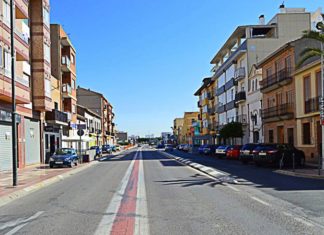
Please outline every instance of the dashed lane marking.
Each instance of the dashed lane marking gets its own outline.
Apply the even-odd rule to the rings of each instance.
[[[270,206],[270,204],[256,197],[252,196],[250,196],[250,198],[266,206]]]

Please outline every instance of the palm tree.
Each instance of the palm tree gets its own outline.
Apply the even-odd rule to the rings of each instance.
[[[302,64],[307,60],[314,57],[319,57],[324,56],[324,50],[323,46],[324,42],[324,23],[322,22],[321,22],[317,24],[316,27],[319,31],[315,31],[311,30],[312,31],[306,31],[303,36],[303,38],[315,39],[316,40],[320,42],[321,42],[321,48],[305,48],[300,54],[301,58],[302,57],[300,61],[298,62],[297,67],[301,67]]]

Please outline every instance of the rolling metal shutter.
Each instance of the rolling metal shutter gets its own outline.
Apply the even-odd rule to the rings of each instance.
[[[26,164],[29,165],[33,164],[40,163],[40,128],[39,121],[34,121],[26,118],[25,121],[25,137],[26,143],[25,147],[26,153],[25,157],[26,159]]]
[[[12,134],[11,125],[9,124],[4,124],[0,123],[0,171],[7,170],[11,170],[12,168]]]

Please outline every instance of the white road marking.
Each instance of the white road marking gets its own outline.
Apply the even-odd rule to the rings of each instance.
[[[119,208],[128,182],[131,175],[135,160],[138,154],[138,151],[137,151],[124,176],[118,188],[119,188],[115,193],[113,196],[111,201],[105,212],[105,214],[102,218],[100,223],[97,228],[97,229],[94,234],[97,235],[110,234],[113,224],[114,221]]]
[[[149,233],[149,226],[148,217],[147,204],[146,191],[144,173],[143,163],[142,156],[142,151],[140,151],[140,157],[139,170],[138,183],[137,200],[136,211],[135,228],[134,233],[137,235],[148,235]]]
[[[241,191],[235,187],[232,186],[228,184],[226,184],[227,187],[237,192]]]
[[[283,212],[284,215],[291,217],[292,215],[292,214],[287,212]]]
[[[252,196],[250,196],[250,198],[264,205],[269,206],[270,206],[270,204],[256,197]]]
[[[313,224],[309,222],[304,219],[298,217],[294,217],[295,220],[302,223],[307,226],[309,227],[313,227],[314,225]]]
[[[25,219],[21,218],[19,218],[13,221],[10,221],[4,224],[0,227],[0,231],[5,229],[15,227],[4,235],[10,235],[14,234],[31,221],[37,218],[42,214],[45,212],[43,211],[39,211],[30,217]]]

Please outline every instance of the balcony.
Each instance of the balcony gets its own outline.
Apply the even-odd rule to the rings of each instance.
[[[63,126],[68,126],[68,115],[65,113],[58,110],[53,109],[51,112],[46,112],[45,116],[46,120],[46,122],[56,124],[65,125]]]
[[[67,56],[62,56],[62,70],[65,72],[70,72],[71,70],[71,62],[69,57]]]
[[[219,105],[217,108],[217,113],[222,113],[226,111],[226,105]]]
[[[263,79],[260,83],[261,88],[260,88],[262,93],[265,93],[276,89],[280,87],[288,84],[292,82],[292,78],[291,73],[292,75],[292,69],[290,68],[286,68],[281,70],[276,73],[269,76]]]
[[[234,86],[238,85],[237,84],[237,80],[236,82],[234,78],[230,79],[225,85],[225,89],[226,91],[233,87]]]
[[[232,109],[237,108],[237,106],[235,102],[235,100],[231,101],[230,102],[226,104],[226,109],[227,111]]]
[[[216,91],[215,95],[218,96],[224,93],[225,91],[225,86],[220,86],[222,87],[219,87]]]
[[[245,91],[241,91],[235,94],[235,102],[238,103],[246,101],[246,93]]]
[[[236,116],[236,122],[238,122],[244,125],[248,124],[247,115],[245,114],[241,115]]]
[[[235,72],[234,77],[235,81],[240,81],[240,80],[245,78],[246,74],[245,70],[246,71],[244,67],[241,67],[235,70]]]
[[[212,108],[208,108],[208,114],[212,116],[215,115],[215,109],[213,106]]]
[[[28,19],[28,1],[20,0],[15,0],[15,11],[16,19]]]
[[[262,110],[261,115],[262,118],[264,122],[270,122],[282,120],[286,120],[294,118],[294,104],[290,104],[286,103],[287,104],[284,104],[272,107],[265,109]]]
[[[319,112],[320,101],[321,97],[317,96],[319,97],[316,97],[309,99],[306,101],[305,102],[305,114],[316,112]]]
[[[200,109],[202,106],[202,102],[200,100],[197,102],[197,105]]]
[[[63,97],[66,98],[72,98],[72,89],[70,85],[68,84],[63,84],[62,87]]]
[[[213,100],[215,97],[213,92],[209,92],[207,95],[208,100]]]

